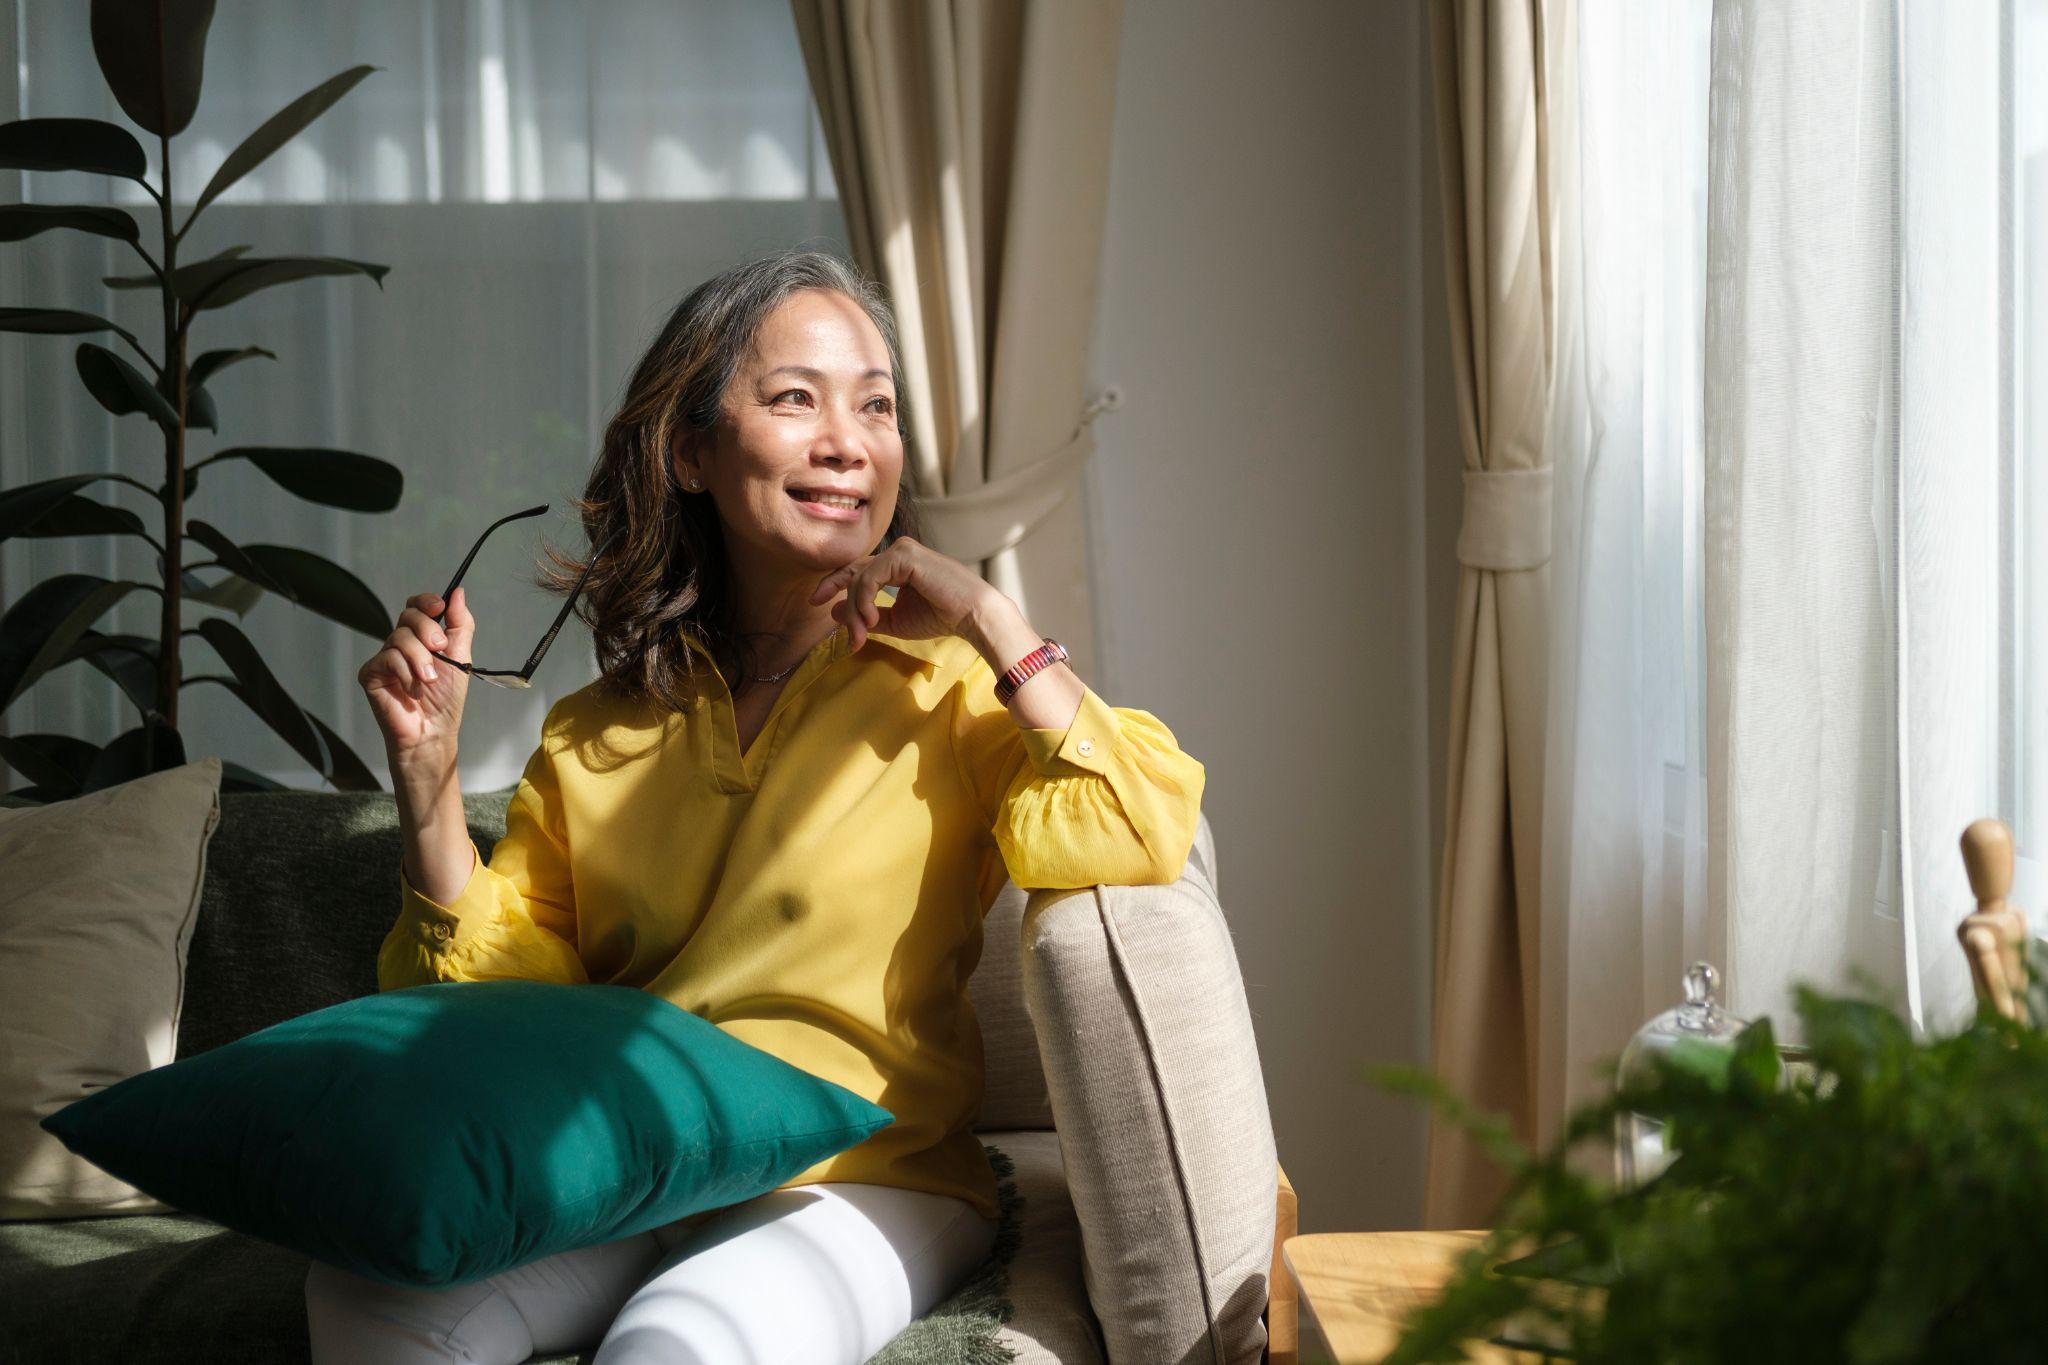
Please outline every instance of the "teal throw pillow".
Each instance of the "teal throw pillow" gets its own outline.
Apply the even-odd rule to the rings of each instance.
[[[890,1111],[739,1040],[660,996],[624,986],[504,980],[431,984],[371,995],[297,1017],[199,1055],[126,1078],[41,1120],[73,1152],[174,1207],[384,1283],[428,1287],[464,1285],[551,1254],[619,1239],[701,1211],[749,1200],[891,1123]]]

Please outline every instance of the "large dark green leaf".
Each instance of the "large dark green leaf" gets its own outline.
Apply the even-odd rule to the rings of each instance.
[[[334,786],[342,791],[383,791],[383,787],[370,769],[344,740],[315,714],[308,712],[307,716],[318,732],[328,753],[328,765],[325,772]]]
[[[79,345],[75,358],[76,367],[87,388],[103,408],[116,415],[143,412],[167,432],[177,429],[178,415],[148,378],[115,353],[94,343],[86,342]]]
[[[324,745],[310,718],[289,695],[245,635],[237,627],[221,618],[208,618],[196,627],[236,678],[236,685],[230,688],[305,761],[326,775],[331,764]]]
[[[151,738],[150,727],[146,724],[123,733],[98,752],[81,783],[81,793],[113,786],[156,772],[184,765],[187,761],[181,735],[171,727],[159,725],[154,728],[154,754],[150,752]]]
[[[381,642],[395,626],[395,619],[361,578],[323,556],[291,546],[251,543],[241,547],[247,557],[254,560],[266,577],[285,583],[291,596],[303,606]]]
[[[194,519],[188,522],[188,534],[216,553],[224,567],[309,609],[380,641],[393,629],[394,619],[375,595],[358,577],[327,558],[295,547],[262,543],[239,545],[208,523]]]
[[[186,427],[218,431],[218,412],[210,394],[190,379],[188,374],[187,386]],[[166,370],[154,386],[158,392],[174,410],[177,406],[175,390],[170,370]],[[190,466],[187,467],[188,485],[190,481]],[[190,496],[189,486],[186,496]]]
[[[0,241],[20,241],[50,229],[71,228],[132,243],[139,241],[140,230],[134,219],[123,210],[106,206],[17,204],[0,206]]]
[[[101,503],[78,494],[70,494],[59,500],[43,514],[10,534],[27,538],[39,538],[107,534],[129,534],[148,540],[148,534],[140,518],[128,509]]]
[[[71,310],[26,307],[0,307],[0,331],[39,334],[77,334],[100,331],[111,331],[125,338],[141,353],[142,347],[132,333],[108,320],[95,315]]]
[[[172,271],[171,280],[174,293],[194,310],[223,307],[267,287],[309,278],[355,274],[367,275],[380,284],[390,266],[336,257],[279,257],[275,258],[239,258],[204,262]]]
[[[224,567],[266,590],[275,592],[289,600],[298,601],[293,590],[284,582],[271,579],[262,566],[245,553],[242,547],[210,524],[195,518],[187,521],[187,534],[213,552]]]
[[[86,774],[99,751],[93,744],[73,737],[51,733],[32,733],[12,736],[0,736],[0,761],[35,784],[61,796],[77,795]]]
[[[265,595],[266,589],[260,584],[236,574],[231,573],[211,584],[186,588],[183,595],[188,599],[229,610],[239,617],[244,616]]]
[[[39,171],[78,171],[112,175],[143,181],[146,171],[146,154],[134,135],[118,125],[100,120],[72,118],[35,118],[0,124],[0,169]]]
[[[385,790],[374,774],[353,750],[318,716],[310,712],[303,712],[318,738],[324,758],[308,760],[337,790],[374,792]],[[240,764],[223,759],[222,791],[284,791],[286,786]],[[191,681],[217,683],[235,695],[260,716],[263,712],[257,698],[263,689],[253,689],[238,679],[208,677],[195,678]]]
[[[237,349],[220,349],[208,351],[192,361],[188,367],[188,384],[196,386],[205,384],[214,374],[234,363],[260,355],[268,358],[277,359],[275,353],[259,346],[250,346]]]
[[[350,510],[374,512],[388,511],[397,506],[403,493],[403,472],[396,466],[379,458],[345,450],[322,448],[237,447],[215,453],[205,463],[237,458],[247,459],[284,488],[312,502]]]
[[[0,492],[0,541],[10,537],[40,517],[79,488],[113,476],[101,473],[63,476]]]
[[[166,282],[154,273],[132,275],[113,275],[101,277],[101,283],[106,287],[119,290],[145,289],[161,289]],[[175,282],[179,272],[240,256],[252,249],[249,245],[243,244],[229,247],[199,261],[188,262],[172,272],[171,279],[175,295]]]
[[[252,132],[222,163],[196,202],[179,235],[189,228],[193,219],[220,194],[299,133],[371,72],[382,69],[371,65],[359,65],[334,76],[290,103]]]
[[[171,137],[187,128],[201,96],[206,37],[214,12],[214,0],[92,0],[90,26],[94,53],[106,82],[127,116],[148,133]]]
[[[260,584],[231,572],[209,584],[190,568],[181,572],[181,590],[185,600],[201,602],[231,611],[243,617],[269,591]],[[165,565],[161,554],[154,557],[160,575]]]
[[[106,634],[88,629],[71,647],[59,663],[81,658],[114,681],[145,717],[155,712],[155,687],[157,640],[132,634]]]
[[[188,391],[186,420],[188,428],[218,431],[218,412],[210,393],[202,387],[190,387]]]
[[[127,580],[107,580],[94,575],[70,573],[53,576],[31,587],[0,616],[0,712],[4,710],[45,672],[64,659],[73,643],[104,613],[132,591],[152,586]]]
[[[290,790],[287,786],[239,763],[222,759],[221,791],[226,792],[276,792]]]

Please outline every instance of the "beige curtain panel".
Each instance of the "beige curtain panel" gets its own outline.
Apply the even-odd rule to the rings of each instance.
[[[1432,43],[1451,339],[1465,473],[1450,718],[1446,831],[1435,933],[1433,1064],[1440,1079],[1481,1109],[1506,1115],[1523,1142],[1532,1141],[1538,1030],[1539,893],[1551,534],[1551,461],[1546,445],[1553,355],[1552,210],[1546,163],[1546,101],[1561,97],[1544,50],[1570,22],[1569,5],[1558,0],[1432,0]],[[1423,1216],[1429,1227],[1483,1227],[1503,1188],[1502,1175],[1461,1130],[1432,1121]]]
[[[1088,403],[1084,395],[1107,186],[1122,0],[1047,4],[874,0],[791,0],[856,260],[886,286],[899,320],[911,445],[906,457],[934,547],[969,564],[1022,605],[1036,627],[1063,640],[1082,676],[1093,675],[1093,619],[1082,499],[1075,496],[1094,447],[1091,422],[1108,403]]]

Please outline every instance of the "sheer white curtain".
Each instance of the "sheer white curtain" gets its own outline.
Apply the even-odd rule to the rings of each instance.
[[[298,138],[207,208],[180,250],[185,261],[245,242],[261,255],[331,255],[390,264],[381,289],[364,277],[287,284],[201,317],[193,349],[261,344],[279,355],[224,370],[209,386],[221,411],[220,433],[193,432],[188,462],[232,445],[331,446],[383,457],[405,471],[405,497],[389,514],[350,514],[298,500],[241,460],[203,470],[187,511],[236,539],[303,546],[358,574],[394,613],[410,594],[441,590],[476,534],[501,515],[547,501],[551,513],[504,527],[468,572],[480,663],[519,666],[559,604],[528,583],[540,537],[582,549],[564,500],[578,491],[633,359],[687,289],[735,261],[798,243],[849,254],[790,10],[749,0],[353,0],[347,5],[220,0],[207,45],[205,90],[192,126],[171,143],[177,222],[226,153],[274,111],[330,76],[360,62],[380,67]],[[0,487],[102,468],[161,483],[161,440],[143,418],[108,418],[73,373],[74,338],[0,335]],[[85,6],[60,0],[0,0],[0,95],[12,117],[83,116],[125,123],[92,59]],[[383,749],[354,675],[377,642],[278,599],[262,600],[240,624],[299,703],[332,725],[382,777]],[[97,311],[160,347],[155,296],[103,288],[100,277],[142,271],[129,249],[72,231],[0,247],[0,301]],[[464,786],[476,791],[514,782],[549,703],[595,676],[587,632],[572,619],[526,693],[472,687],[461,755]],[[42,678],[3,718],[10,733],[58,732],[101,743],[139,722],[131,704],[100,674],[74,662]],[[185,688],[180,722],[188,755],[217,754],[298,786],[320,785],[298,756],[221,687]],[[125,538],[13,540],[0,546],[0,598],[62,571],[160,578],[148,544]],[[23,202],[122,204],[156,250],[154,206],[133,183],[73,173],[7,174]],[[135,594],[99,626],[156,637],[155,598]],[[139,490],[107,482],[91,493],[137,512],[157,536],[162,514]],[[187,673],[224,672],[202,640],[187,639]]]
[[[2015,5],[1766,4],[1723,1],[1714,22],[1705,408],[1709,651],[1710,901],[1720,913],[1733,1002],[1739,1013],[1787,1015],[1792,984],[1874,982],[1921,1025],[1948,1026],[1970,1008],[1968,976],[1952,934],[1971,901],[1956,842],[1972,818],[2015,814],[2013,777],[2038,765],[2017,743],[2016,657],[2028,640],[2018,617],[2014,549],[2048,530],[2020,520],[2014,293],[2020,264],[2044,259],[2012,216],[2014,84],[2044,73],[2020,68]]]
[[[1580,13],[1577,202],[1562,270],[1554,583],[1557,599],[1545,861],[1544,1023],[1538,1118],[1547,1131],[1645,1017],[1676,1002],[1683,964],[1702,955],[1723,968],[1732,1007],[1790,1033],[1793,985],[1876,986],[1923,1027],[1951,1026],[1971,1008],[1968,975],[1952,934],[1972,903],[1956,842],[1970,819],[1993,814],[2013,822],[2021,856],[2017,899],[2043,927],[2041,850],[2048,845],[2048,204],[2048,0],[1963,5],[1697,0],[1658,6],[1587,0]]]
[[[1704,257],[1708,0],[1642,6],[1623,0],[1583,0],[1578,10],[1577,105],[1557,108],[1552,174],[1575,178],[1579,193],[1558,195],[1558,361],[1551,442],[1554,453],[1553,624],[1543,852],[1543,1010],[1538,1031],[1537,1131],[1553,1132],[1565,1106],[1599,1088],[1601,1062],[1615,1055],[1642,1019],[1676,1001],[1684,964],[1701,950],[1705,934],[1700,555],[1700,327]]]

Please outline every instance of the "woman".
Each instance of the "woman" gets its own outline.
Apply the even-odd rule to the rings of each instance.
[[[656,992],[749,1043],[889,1109],[893,1123],[757,1198],[450,1290],[393,1289],[316,1262],[306,1284],[315,1362],[503,1362],[599,1344],[598,1363],[720,1361],[860,1362],[957,1288],[990,1252],[998,1223],[994,1176],[972,1128],[982,1095],[981,1036],[964,988],[980,955],[982,918],[1007,879],[1030,888],[1175,881],[1194,840],[1205,770],[1149,712],[1109,706],[1068,669],[1013,602],[967,566],[920,543],[902,477],[905,438],[893,320],[874,286],[828,254],[795,251],[741,266],[698,287],[678,306],[638,366],[578,506],[597,559],[577,610],[592,627],[601,677],[550,708],[487,865],[468,836],[456,773],[456,740],[469,675],[434,658],[469,661],[476,631],[463,596],[415,595],[359,677],[386,740],[404,839],[401,914],[379,952],[380,988],[506,977],[629,985]],[[546,586],[565,591],[584,567],[557,554]]]

